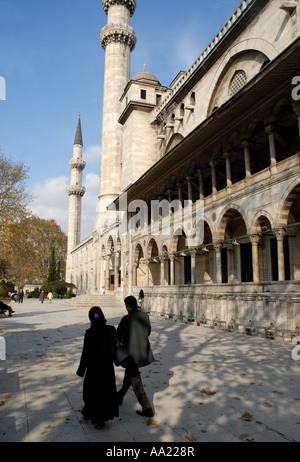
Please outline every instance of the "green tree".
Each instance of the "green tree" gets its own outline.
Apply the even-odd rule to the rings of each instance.
[[[51,290],[51,285],[57,281],[59,279],[57,271],[57,266],[55,252],[55,250],[52,246],[51,248],[49,261],[48,278],[48,286]]]

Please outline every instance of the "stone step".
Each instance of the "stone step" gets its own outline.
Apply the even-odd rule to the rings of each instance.
[[[86,307],[99,306],[105,308],[118,308],[122,307],[122,299],[114,295],[81,295],[65,301],[65,303],[74,307]]]

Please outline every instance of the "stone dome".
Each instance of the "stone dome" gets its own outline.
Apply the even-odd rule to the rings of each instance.
[[[160,83],[156,76],[148,72],[144,71],[143,71],[133,75],[131,78],[132,81],[136,81],[146,83],[153,83],[161,85],[160,84]]]

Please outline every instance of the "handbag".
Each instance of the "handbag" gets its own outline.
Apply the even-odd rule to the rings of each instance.
[[[110,329],[110,334],[112,351],[113,359],[114,364],[117,366],[121,365],[121,366],[125,367],[125,362],[129,357],[130,359],[130,355],[127,350],[122,343],[118,338],[113,329]]]

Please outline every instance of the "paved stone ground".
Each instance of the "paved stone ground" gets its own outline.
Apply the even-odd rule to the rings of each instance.
[[[0,318],[0,336],[4,337],[6,344],[6,361],[0,361],[0,442],[104,442],[108,443],[163,442],[173,443],[224,442],[273,442],[300,441],[300,361],[292,360],[291,353],[294,347],[289,341],[269,340],[259,337],[253,337],[152,317],[152,328],[151,343],[156,360],[152,365],[142,369],[142,376],[148,396],[155,407],[155,415],[153,419],[137,416],[135,411],[140,408],[132,391],[128,391],[118,419],[111,420],[103,430],[82,419],[80,411],[82,407],[82,379],[76,375],[82,348],[84,332],[89,326],[86,308],[74,308],[59,301],[44,302],[25,300],[23,304],[12,304],[16,312],[13,317]],[[104,310],[109,324],[117,326],[122,316],[126,314],[124,307]],[[123,368],[116,368],[117,387],[122,386]]]

